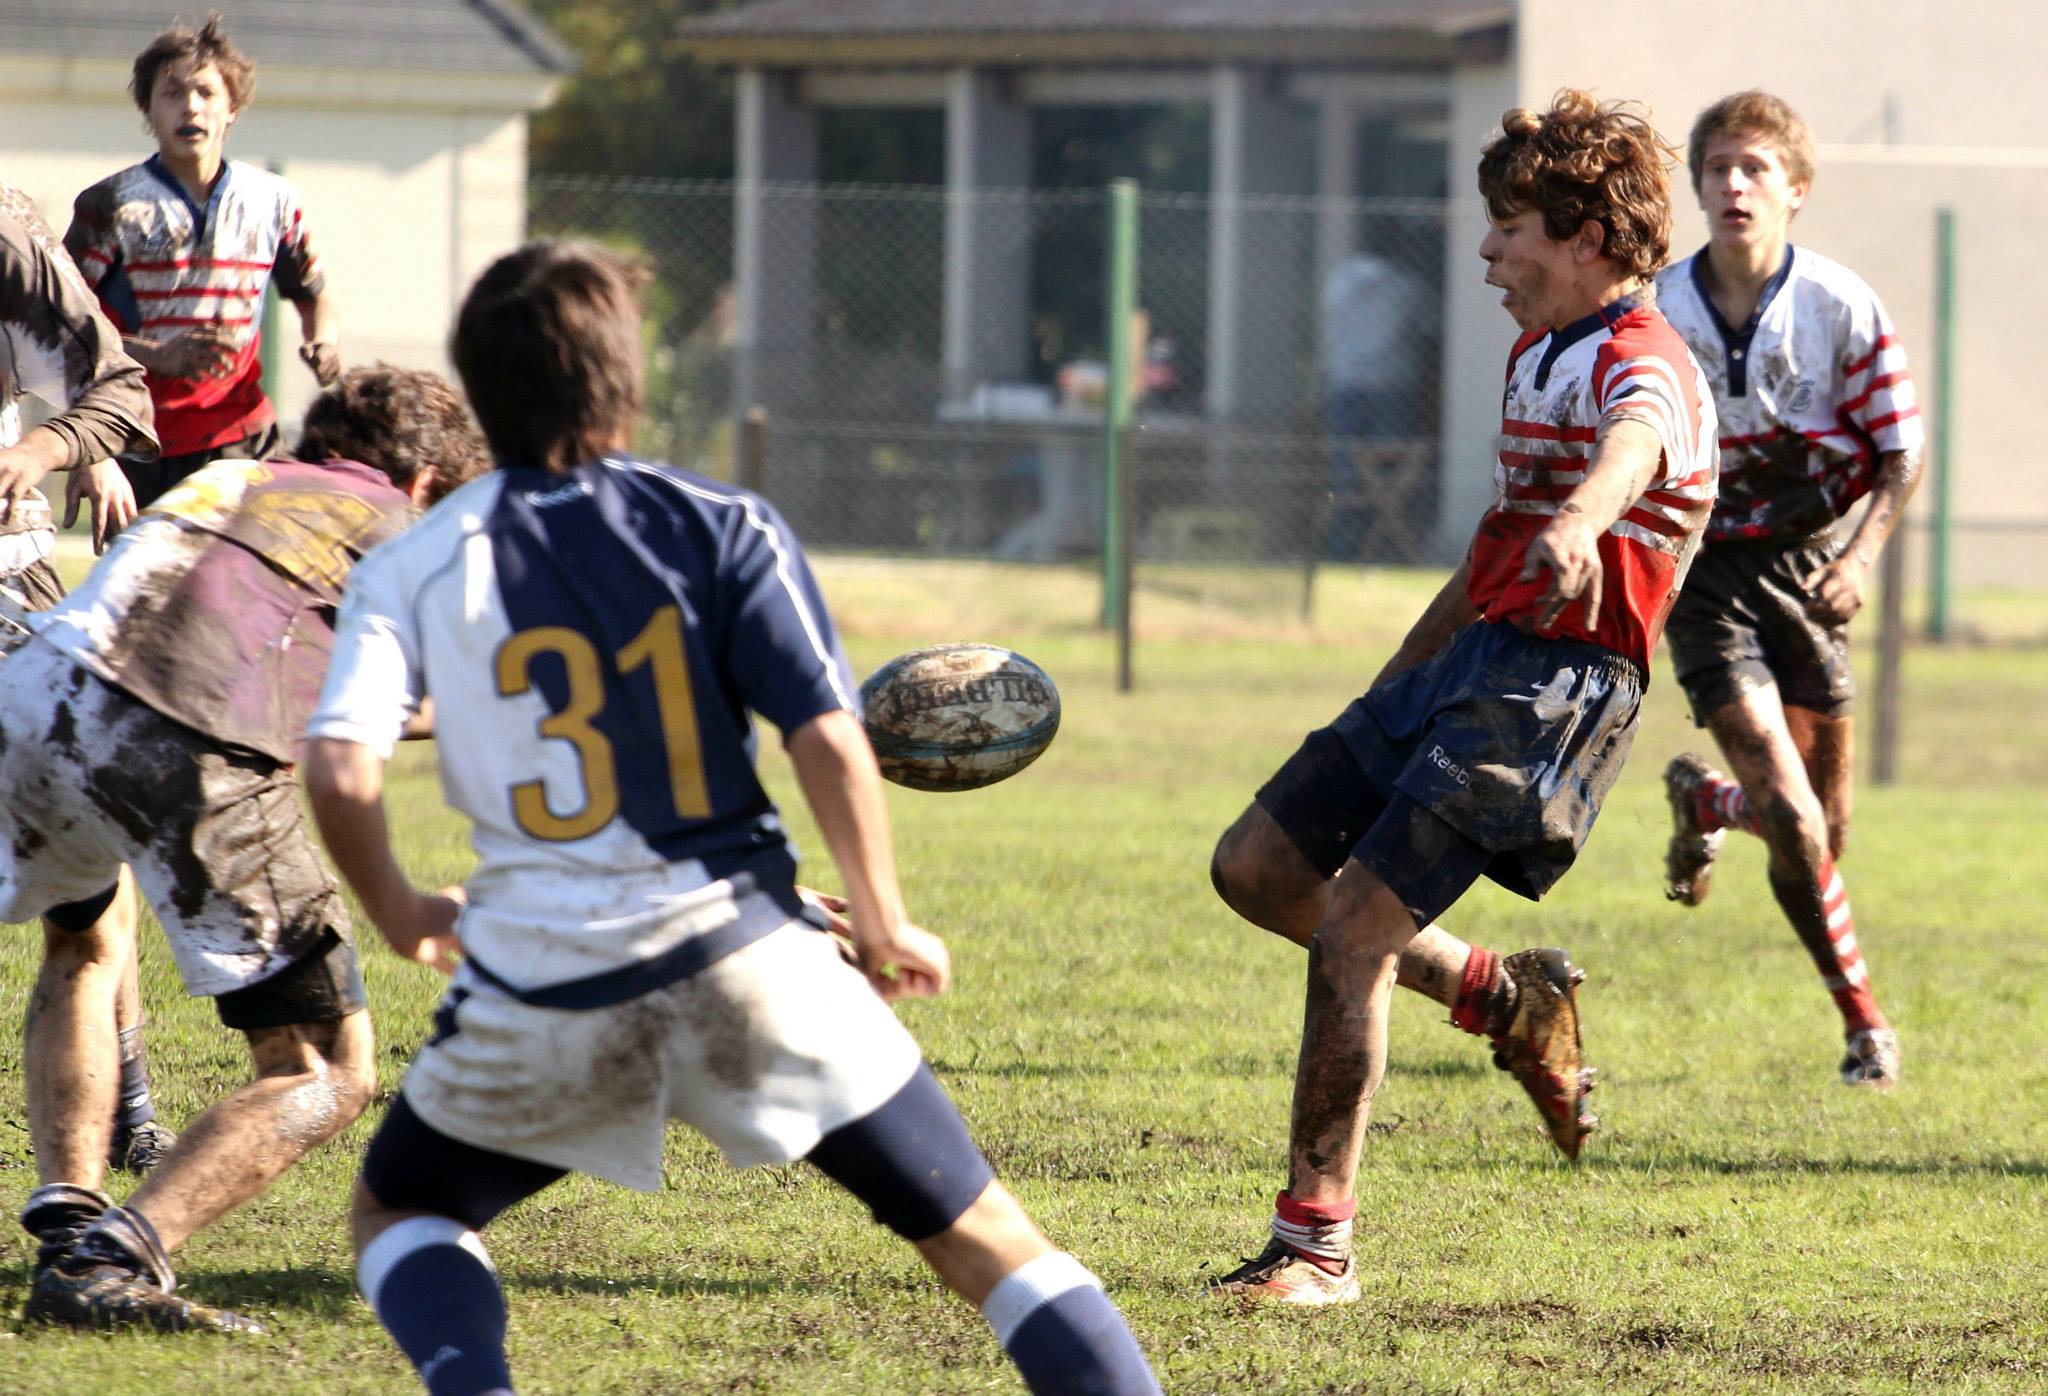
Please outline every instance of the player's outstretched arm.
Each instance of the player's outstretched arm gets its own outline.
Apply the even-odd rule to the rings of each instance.
[[[394,857],[381,796],[385,761],[366,745],[329,738],[313,738],[303,768],[304,785],[329,855],[389,944],[399,955],[450,974],[460,955],[453,927],[459,904],[448,896],[427,894],[413,887]]]
[[[1470,562],[1469,553],[1425,609],[1394,654],[1372,681],[1375,687],[1397,674],[1431,658],[1462,628],[1477,617],[1478,612],[1470,600],[1468,586]]]
[[[868,738],[858,720],[848,711],[834,710],[813,718],[786,736],[785,742],[800,785],[844,882],[852,938],[864,972],[884,998],[927,997],[943,992],[950,984],[950,963],[943,941],[909,922],[898,882],[881,779]]]
[[[1533,580],[1542,568],[1551,571],[1551,583],[1539,601],[1538,629],[1549,629],[1572,600],[1585,596],[1585,624],[1596,624],[1602,593],[1602,571],[1597,540],[1622,517],[1655,478],[1664,451],[1656,428],[1635,418],[1615,418],[1603,425],[1584,479],[1559,506],[1555,518],[1528,546],[1520,579]]]

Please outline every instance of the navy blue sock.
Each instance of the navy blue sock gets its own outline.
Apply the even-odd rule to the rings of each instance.
[[[1070,1255],[1050,1251],[1025,1264],[999,1282],[984,1302],[981,1310],[1033,1396],[1159,1396],[1160,1386],[1122,1317],[1093,1276]]]
[[[417,1215],[381,1232],[364,1250],[358,1264],[358,1284],[384,1326],[415,1366],[432,1396],[466,1396],[512,1385],[505,1350],[506,1306],[494,1271],[477,1235],[452,1218]]]
[[[156,1117],[149,1081],[142,1026],[138,1025],[119,1032],[120,1063],[119,1105],[116,1118],[116,1136],[125,1138],[141,1125],[154,1121]]]

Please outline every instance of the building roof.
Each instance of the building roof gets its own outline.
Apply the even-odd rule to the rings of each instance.
[[[450,71],[487,74],[564,74],[575,68],[575,56],[517,0],[244,0],[224,16],[235,45],[258,62],[259,82],[263,66]],[[177,15],[204,14],[205,4],[181,9],[162,0],[0,0],[0,30],[9,56],[130,60]]]
[[[1222,58],[1350,59],[1447,55],[1478,35],[1504,31],[1514,17],[1512,0],[1103,0],[760,0],[684,24],[681,31],[691,52],[711,63],[817,66],[888,62],[1206,61]]]

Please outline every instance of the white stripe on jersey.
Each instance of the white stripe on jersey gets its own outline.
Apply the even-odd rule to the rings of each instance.
[[[608,458],[602,463],[615,468],[624,467],[666,482],[681,492],[719,504],[742,506],[747,523],[765,538],[776,561],[776,574],[785,591],[836,697],[848,712],[859,712],[859,704],[846,690],[830,648],[825,642],[814,613],[796,583],[788,554],[779,535],[762,518],[749,497],[711,491],[641,463]]]

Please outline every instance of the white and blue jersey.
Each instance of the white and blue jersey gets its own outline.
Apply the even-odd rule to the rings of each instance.
[[[772,507],[755,495],[660,464],[611,456],[564,474],[508,466],[458,490],[405,535],[373,551],[355,568],[340,610],[333,661],[308,735],[360,743],[388,757],[405,722],[432,698],[444,798],[472,820],[476,865],[458,932],[472,963],[529,1001],[581,1007],[619,1001],[689,974],[798,916],[794,852],[755,771],[751,711],[788,733],[831,710],[857,711],[856,689],[802,549]]]

